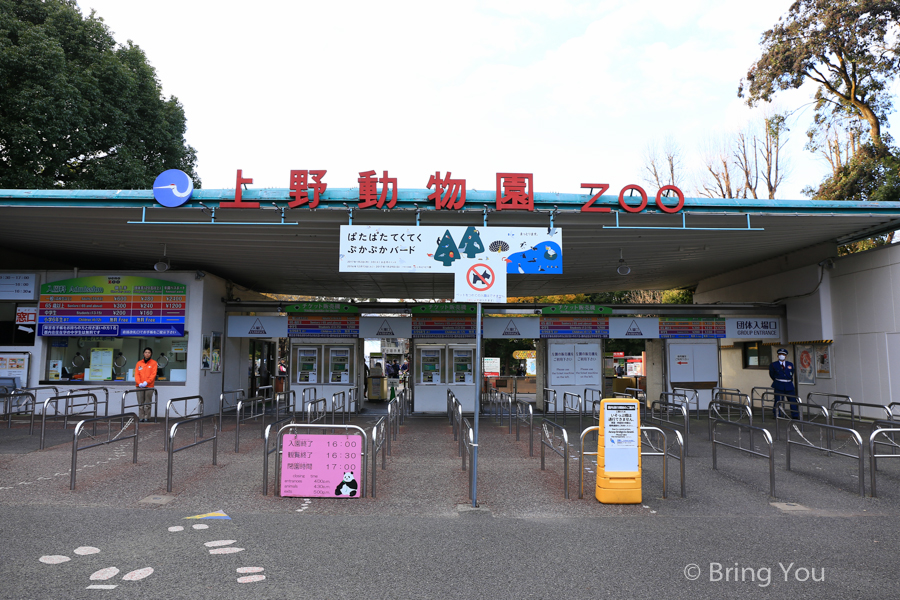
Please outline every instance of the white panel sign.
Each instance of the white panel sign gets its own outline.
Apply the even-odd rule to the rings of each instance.
[[[726,318],[726,338],[735,339],[780,339],[780,320],[776,318],[743,317],[741,318]]]
[[[599,344],[575,344],[574,348],[575,357],[576,385],[595,386],[600,385],[601,357]]]
[[[37,274],[8,273],[0,273],[0,300],[26,301],[36,299],[36,290]]]
[[[605,403],[604,408],[604,469],[607,473],[612,472],[637,472],[640,448],[639,443],[637,402],[623,402],[621,403]]]
[[[483,375],[486,377],[499,377],[500,373],[500,357],[486,357],[481,360],[483,360]]]
[[[228,316],[228,337],[245,337],[250,338],[254,337],[267,338],[284,338],[288,337],[288,317],[276,316]]]
[[[540,317],[485,317],[482,322],[483,324],[483,337],[490,339],[501,339],[505,338],[514,339],[540,339]]]
[[[669,380],[673,382],[695,382],[694,375],[693,359],[694,345],[688,344],[669,344]]]
[[[399,317],[360,317],[359,324],[359,336],[366,339],[375,338],[400,338],[407,339],[412,337],[412,319]]]
[[[610,339],[624,339],[628,338],[643,339],[659,339],[659,318],[621,318],[611,317],[609,320],[609,335]]]
[[[9,378],[18,378],[20,387],[28,387],[29,354],[20,353],[2,353],[0,356],[0,377]]]
[[[456,270],[454,276],[455,287],[453,301],[459,303],[476,302],[491,303],[505,303],[507,299],[507,273],[505,264],[494,261],[479,261],[468,265],[462,264],[464,268]]]
[[[484,263],[496,270],[505,270],[509,273],[536,274],[545,275],[562,274],[562,231],[559,227],[548,232],[547,228],[476,227],[472,226],[407,226],[343,225],[341,229],[339,272],[399,272],[454,273],[459,270],[465,271],[475,263]]]
[[[36,331],[38,307],[16,307],[16,328],[27,333],[33,333]]]
[[[549,372],[550,386],[565,385],[577,385],[575,366],[575,358],[574,345],[570,344],[551,344],[549,347]]]
[[[695,382],[714,382],[718,385],[719,377],[718,348],[718,344],[713,340],[714,343],[696,344],[694,347],[694,364],[693,369]]]

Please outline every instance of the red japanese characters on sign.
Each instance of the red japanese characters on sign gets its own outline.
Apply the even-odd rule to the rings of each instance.
[[[427,188],[435,187],[435,191],[426,198],[435,202],[436,210],[446,209],[459,210],[463,208],[466,201],[466,179],[451,179],[451,172],[447,172],[445,177],[441,179],[440,172],[436,171],[434,175],[429,178]]]
[[[535,210],[535,197],[533,189],[533,173],[496,173],[496,210]],[[393,209],[398,199],[398,181],[396,177],[389,177],[386,169],[381,177],[376,177],[376,170],[359,172],[359,208]],[[328,187],[322,180],[328,170],[290,170],[289,197],[293,199],[287,204],[291,209],[306,205],[311,209],[316,208]],[[439,170],[429,178],[426,188],[435,190],[426,197],[430,201],[434,201],[436,210],[462,210],[466,203],[466,179],[452,178],[449,170],[443,178]],[[630,213],[639,213],[648,207],[648,193],[638,184],[629,184],[622,188],[618,196],[620,209]],[[666,185],[658,190],[655,197],[656,208],[665,213],[673,214],[683,209],[685,200],[683,192],[675,185]],[[595,204],[609,188],[609,183],[581,183],[581,189],[591,189],[592,197],[581,207],[580,212],[610,213],[613,208]],[[242,170],[237,169],[234,201],[220,201],[219,208],[260,208],[260,202],[243,201],[242,197],[243,185],[253,183],[253,179],[242,175]],[[678,201],[674,204],[665,204],[664,199],[670,192],[674,193]],[[630,204],[627,199],[632,197],[635,191],[638,195],[640,204]],[[312,199],[308,194],[312,189]],[[391,192],[388,200],[388,187]],[[379,193],[378,184],[382,186]]]
[[[496,210],[523,210],[534,211],[533,174],[515,173],[496,173]]]
[[[222,208],[259,208],[259,202],[244,202],[242,199],[242,184],[253,184],[253,178],[246,178],[242,177],[242,169],[237,169],[235,196],[233,202],[220,202],[219,207]]]
[[[391,197],[387,204],[387,208],[391,209],[395,206],[397,199],[397,178],[392,178],[388,177],[388,171],[383,171],[383,178],[375,178],[376,172],[373,170],[364,172],[360,172],[358,181],[359,185],[359,208],[362,209],[374,206],[380,209],[384,207],[387,194],[388,186],[391,186]],[[382,187],[380,195],[377,192],[377,183],[381,183]]]
[[[321,181],[328,170],[291,170],[290,177],[289,196],[295,199],[288,203],[289,208],[296,208],[304,204],[308,203],[309,208],[313,209],[317,207],[319,203],[321,194],[327,189],[327,184]],[[309,189],[313,190],[313,197],[311,201],[308,196]],[[311,184],[307,181],[310,174],[314,180]]]

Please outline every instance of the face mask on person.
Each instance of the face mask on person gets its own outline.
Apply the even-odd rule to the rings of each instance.
[[[786,359],[786,355],[778,355],[778,357],[779,361],[784,362]]]

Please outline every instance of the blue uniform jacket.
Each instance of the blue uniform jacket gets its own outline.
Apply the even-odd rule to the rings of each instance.
[[[787,391],[784,386],[789,386],[793,391],[794,364],[786,360],[783,368],[780,362],[776,361],[770,364],[769,369],[769,375],[773,382],[773,388],[778,391]],[[785,382],[780,382],[776,380],[788,380]]]

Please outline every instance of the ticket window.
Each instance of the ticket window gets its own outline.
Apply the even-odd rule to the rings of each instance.
[[[301,347],[297,349],[297,382],[304,384],[314,384],[318,383],[319,363],[320,365],[319,349],[314,347]]]
[[[354,376],[352,370],[352,360],[351,362],[352,349],[345,346],[343,347],[327,347],[328,359],[328,369],[329,375],[328,384],[350,385],[354,380]]]
[[[453,357],[452,370],[453,384],[462,385],[474,385],[474,372],[473,367],[474,361],[473,356],[474,350],[470,349],[452,349]]]
[[[418,383],[425,385],[437,385],[442,383],[442,368],[445,351],[444,347],[430,348],[418,348],[416,370],[418,374]]]

